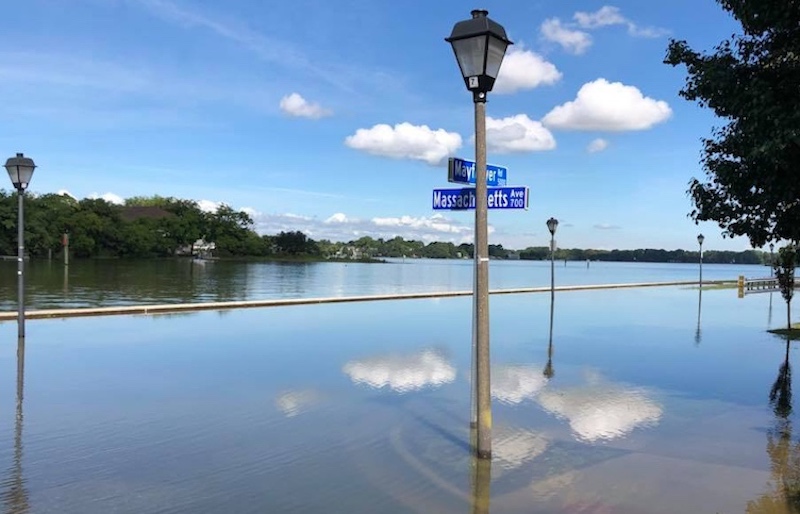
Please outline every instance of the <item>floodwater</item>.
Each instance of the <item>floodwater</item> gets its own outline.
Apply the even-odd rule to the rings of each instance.
[[[551,333],[549,294],[516,294],[491,297],[493,460],[477,464],[470,453],[469,404],[471,297],[251,309],[162,316],[126,316],[28,321],[25,348],[17,347],[15,323],[0,323],[0,429],[0,513],[263,513],[267,512],[424,513],[796,513],[800,478],[800,450],[791,395],[791,367],[796,361],[797,346],[765,331],[785,321],[785,305],[779,295],[760,294],[737,299],[735,289],[706,290],[667,287],[557,293]]]
[[[210,261],[193,261],[189,258],[159,260],[75,260],[67,267],[57,261],[35,260],[28,263],[26,274],[26,304],[29,309],[230,301],[454,291],[471,291],[473,282],[473,264],[471,260],[437,260],[393,259],[384,264],[348,263],[289,263]],[[556,285],[605,284],[670,281],[691,281],[700,279],[698,264],[591,262],[560,262],[554,263]],[[550,286],[550,263],[546,261],[498,261],[490,263],[490,289],[500,289]],[[769,268],[763,266],[703,264],[703,280],[735,280],[740,275],[755,278],[769,276]],[[0,277],[15,277],[8,280],[0,280],[0,311],[16,311],[16,261],[0,261]]]

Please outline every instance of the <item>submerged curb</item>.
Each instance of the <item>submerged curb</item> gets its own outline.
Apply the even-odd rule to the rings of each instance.
[[[286,299],[194,303],[182,304],[163,304],[105,307],[50,309],[26,311],[25,319],[39,319],[118,315],[150,315],[208,310],[223,310],[248,308],[359,302],[393,300],[405,300],[472,296],[472,291],[447,291],[398,294]],[[698,281],[678,281],[676,282],[661,282],[560,286],[554,290],[560,292],[631,288],[675,286],[696,286]],[[502,289],[489,291],[492,295],[507,294],[541,293],[551,291],[549,286],[542,287]],[[17,320],[17,312],[0,312],[0,322]],[[703,285],[735,284],[736,280],[716,280],[714,281],[704,281]]]

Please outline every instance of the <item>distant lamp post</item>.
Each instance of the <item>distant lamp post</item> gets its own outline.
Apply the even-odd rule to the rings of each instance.
[[[18,194],[18,338],[25,338],[24,319],[24,205],[23,200],[25,191],[31,180],[34,170],[36,167],[32,159],[24,156],[23,153],[17,153],[15,157],[8,158],[5,166],[11,181]]]
[[[472,10],[470,19],[456,23],[446,41],[451,44],[467,89],[473,94],[475,117],[476,183],[475,194],[476,201],[475,216],[475,256],[476,260],[475,289],[477,299],[474,303],[476,328],[476,392],[477,414],[477,442],[476,453],[479,458],[491,458],[491,414],[489,328],[488,269],[487,187],[486,178],[486,124],[485,105],[487,93],[491,91],[499,72],[507,48],[511,43],[503,27],[489,18],[486,10]]]
[[[702,288],[703,280],[702,276],[703,254],[702,246],[705,238],[702,233],[697,236],[697,240],[699,244],[699,282],[700,288]]]
[[[770,243],[769,245],[770,251],[770,277],[774,277],[774,253],[773,255],[774,247],[774,243]]]
[[[551,302],[554,301],[554,263],[555,241],[554,237],[557,229],[558,224],[558,220],[552,217],[546,221],[548,229],[551,235],[550,249],[551,265]]]

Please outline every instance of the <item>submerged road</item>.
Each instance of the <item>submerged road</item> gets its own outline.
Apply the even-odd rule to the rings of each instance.
[[[117,315],[152,315],[181,312],[191,312],[205,310],[227,310],[231,309],[336,303],[439,298],[471,296],[473,291],[448,291],[396,294],[286,299],[273,299],[242,301],[191,303],[179,304],[161,304],[101,307],[30,310],[25,312],[25,319],[38,319]],[[560,292],[630,288],[676,286],[698,286],[698,281],[674,281],[672,282],[658,282],[563,286],[555,287],[555,291]],[[510,294],[545,293],[552,289],[548,286],[541,287],[490,290],[491,295]],[[17,321],[17,310],[0,312],[0,322]],[[703,281],[703,286],[714,285],[737,285],[735,280]]]

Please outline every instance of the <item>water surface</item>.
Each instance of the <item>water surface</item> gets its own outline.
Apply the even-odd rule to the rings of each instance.
[[[558,293],[551,335],[548,295],[507,295],[491,299],[494,426],[494,458],[489,469],[474,465],[469,449],[470,298],[301,306],[159,316],[129,316],[29,321],[23,368],[19,366],[14,324],[0,324],[0,407],[0,498],[5,512],[116,513],[296,512],[691,513],[793,512],[784,488],[800,486],[800,454],[787,365],[795,363],[797,348],[777,338],[764,331],[786,318],[780,296],[756,295],[737,300],[735,290],[707,290],[664,288]]]
[[[26,274],[27,307],[32,309],[49,308],[274,299],[471,290],[473,281],[472,260],[432,260],[394,259],[385,264],[345,263],[288,263],[209,261],[167,259],[163,260],[105,260],[73,261],[67,269],[56,261],[31,261]],[[691,264],[591,262],[588,268],[585,262],[561,262],[555,265],[556,285],[567,285],[699,280],[699,266]],[[542,261],[491,261],[490,266],[490,288],[495,289],[550,286],[550,263]],[[703,268],[704,280],[734,280],[740,275],[751,277],[769,276],[769,269],[763,266],[706,264]],[[0,277],[10,278],[0,282],[0,310],[16,310],[16,262],[0,261]]]

